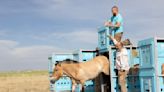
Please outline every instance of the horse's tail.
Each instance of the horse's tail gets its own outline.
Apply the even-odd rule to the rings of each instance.
[[[103,60],[104,64],[103,63],[104,68],[103,66],[103,72],[105,75],[109,75],[110,73],[110,65],[109,61],[107,57],[103,56]]]

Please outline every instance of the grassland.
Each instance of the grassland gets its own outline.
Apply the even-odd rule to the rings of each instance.
[[[10,72],[0,73],[0,92],[49,92],[49,87],[48,72],[46,71],[24,71],[20,72]]]

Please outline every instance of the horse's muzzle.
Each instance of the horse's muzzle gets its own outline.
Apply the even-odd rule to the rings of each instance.
[[[54,84],[56,80],[55,79],[54,77],[50,77],[50,81],[53,85]]]
[[[53,85],[55,82],[55,80],[50,80],[50,81]]]

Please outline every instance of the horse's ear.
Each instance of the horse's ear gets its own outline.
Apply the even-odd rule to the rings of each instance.
[[[59,62],[57,65],[56,63],[56,67],[61,67],[61,64]]]
[[[57,65],[61,67],[61,63],[60,63]]]
[[[60,69],[61,65],[62,64],[56,64],[55,67],[56,69]]]
[[[54,65],[57,66],[58,62],[57,60]]]

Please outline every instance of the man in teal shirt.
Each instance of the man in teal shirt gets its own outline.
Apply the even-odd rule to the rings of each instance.
[[[109,20],[105,22],[105,26],[108,27],[109,27],[110,31],[110,35],[111,33],[117,41],[120,42],[123,34],[123,19],[121,15],[120,13],[119,15],[119,10],[117,6],[113,6],[112,9],[113,16],[109,19],[107,19]]]

